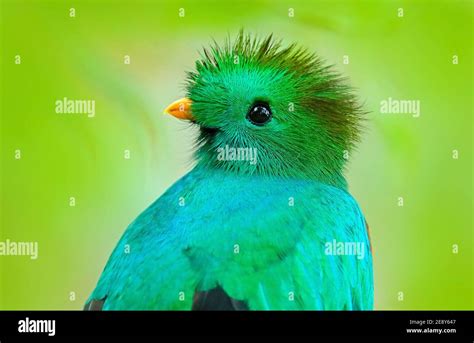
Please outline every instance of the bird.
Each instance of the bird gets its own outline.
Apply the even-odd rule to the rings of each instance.
[[[200,52],[194,68],[186,73],[185,97],[171,103],[164,112],[197,128],[194,146],[194,168],[169,188],[129,225],[110,256],[95,288],[84,306],[84,310],[229,310],[373,310],[374,297],[372,249],[366,220],[357,202],[349,192],[344,174],[347,166],[347,154],[355,150],[364,130],[365,112],[354,90],[343,76],[316,54],[296,43],[286,45],[272,34],[262,37],[241,31],[234,38],[229,37],[221,44],[214,41]]]

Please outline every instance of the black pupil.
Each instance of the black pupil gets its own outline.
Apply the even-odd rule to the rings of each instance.
[[[269,105],[265,103],[259,103],[261,102],[254,104],[249,111],[247,115],[247,119],[252,123],[255,125],[261,126],[265,124],[271,120],[272,116],[272,114]]]

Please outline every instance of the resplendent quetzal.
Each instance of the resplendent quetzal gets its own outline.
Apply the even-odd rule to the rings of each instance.
[[[319,309],[364,310],[373,308],[373,282],[372,259],[366,222],[357,203],[348,192],[343,172],[347,154],[358,140],[363,113],[350,87],[315,55],[295,45],[284,47],[270,36],[262,40],[240,33],[235,41],[205,49],[196,64],[196,70],[187,74],[186,97],[171,104],[165,112],[198,126],[200,133],[196,143],[196,167],[178,181],[130,224],[112,254],[95,289],[86,304],[86,309],[120,310],[184,310],[199,309],[302,310]]]

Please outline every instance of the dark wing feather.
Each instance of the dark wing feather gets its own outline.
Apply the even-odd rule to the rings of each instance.
[[[248,306],[246,302],[237,300],[230,297],[220,286],[219,286],[215,288],[208,291],[196,292],[194,296],[192,310],[197,311],[233,311],[248,310]]]

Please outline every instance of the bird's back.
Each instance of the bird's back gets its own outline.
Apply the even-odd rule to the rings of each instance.
[[[129,226],[110,258],[96,288],[88,301],[100,299],[103,309],[191,309],[204,300],[200,295],[216,294],[228,296],[233,306],[252,309],[372,309],[373,303],[372,258],[364,219],[356,202],[346,191],[313,181],[255,176],[241,176],[220,171],[197,168],[181,179],[147,209]]]

